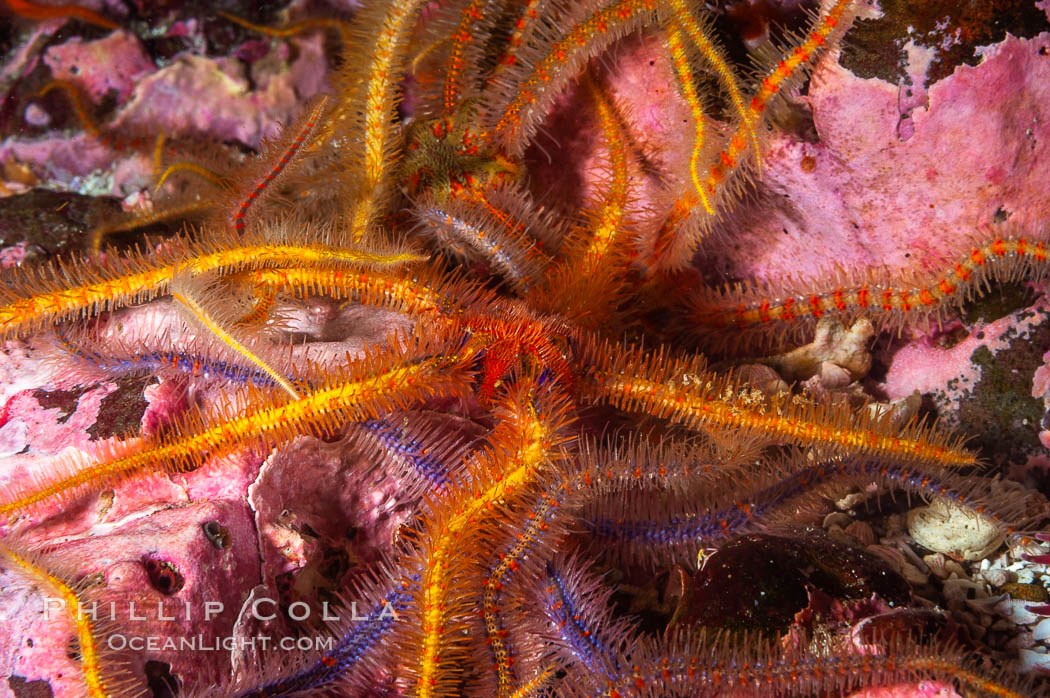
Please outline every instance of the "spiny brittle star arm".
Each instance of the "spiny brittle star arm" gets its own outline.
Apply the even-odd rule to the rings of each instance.
[[[611,175],[597,212],[593,235],[584,255],[584,274],[592,275],[601,267],[610,263],[609,253],[614,244],[620,242],[626,217],[628,197],[628,163],[624,137],[611,102],[592,79],[588,79],[587,83],[597,114],[608,152],[610,171]]]
[[[331,267],[354,265],[394,265],[425,260],[425,256],[409,252],[375,253],[364,250],[317,245],[251,244],[244,246],[228,246],[221,240],[215,243],[191,244],[185,253],[162,252],[150,257],[139,254],[105,267],[88,263],[58,264],[24,272],[11,289],[0,290],[0,337],[20,336],[50,324],[146,301],[168,293],[176,268],[193,276],[210,272],[228,273],[275,266],[304,266]],[[69,286],[70,279],[83,281]]]
[[[704,110],[696,89],[681,33],[678,27],[672,25],[668,30],[668,46],[672,64],[678,79],[678,84],[689,107],[694,124],[694,144],[690,156],[690,174],[696,193],[700,198],[700,202],[708,213],[715,213],[701,182],[699,172],[699,162],[705,140]]]
[[[86,489],[96,489],[146,469],[186,470],[200,464],[207,456],[227,453],[236,448],[257,444],[269,447],[302,433],[322,433],[338,427],[346,421],[363,418],[401,407],[434,394],[455,394],[462,391],[468,383],[463,371],[450,358],[440,357],[412,361],[398,349],[387,349],[372,357],[355,362],[347,369],[336,371],[324,378],[324,387],[305,394],[299,400],[282,403],[272,397],[256,394],[246,401],[252,407],[237,417],[222,412],[211,417],[195,413],[182,420],[177,428],[153,438],[136,440],[109,448],[110,454],[93,461],[83,456],[52,466],[49,472],[32,482],[9,487],[0,498],[0,514],[12,514],[59,496],[72,496]]]
[[[446,307],[458,308],[459,304],[428,283],[404,278],[397,275],[365,270],[313,269],[308,268],[275,268],[254,271],[240,276],[248,285],[263,293],[283,292],[300,297],[313,294],[330,296],[339,299],[355,299],[366,305],[407,313],[421,317],[430,317],[444,314]],[[437,279],[432,279],[436,284],[441,282]]]
[[[996,237],[988,241],[976,241],[971,250],[938,275],[925,277],[904,275],[904,284],[899,273],[892,278],[880,270],[848,276],[830,274],[832,284],[816,279],[791,281],[781,287],[774,283],[734,286],[711,292],[703,292],[694,299],[689,319],[702,328],[735,328],[739,330],[774,330],[795,322],[838,316],[847,319],[868,314],[880,326],[896,328],[915,315],[920,320],[936,315],[952,303],[960,304],[974,297],[990,282],[1005,282],[1017,279],[1037,280],[1044,278],[1049,270],[1046,243],[1022,238]]]
[[[756,159],[747,157],[760,131],[770,102],[793,81],[799,79],[818,57],[848,29],[859,0],[836,0],[830,8],[819,16],[803,42],[790,50],[773,67],[762,80],[757,91],[744,106],[748,116],[740,119],[723,149],[709,166],[705,178],[693,177],[693,190],[682,193],[675,202],[657,237],[654,266],[670,269],[681,268],[687,264],[701,239],[728,209],[729,205],[743,195],[748,164],[758,163]],[[696,107],[690,103],[691,112]]]
[[[43,582],[45,587],[56,595],[73,622],[75,630],[80,662],[88,695],[92,698],[106,698],[111,695],[111,688],[103,675],[100,649],[92,619],[82,611],[81,600],[76,590],[58,574],[48,568],[36,555],[19,551],[6,540],[0,547],[0,561],[9,562],[23,575],[35,585]]]
[[[494,135],[511,153],[521,154],[554,99],[587,59],[602,52],[613,40],[625,34],[651,16],[657,8],[656,0],[618,0],[599,7],[587,17],[570,28],[563,37],[551,44],[538,46],[523,54],[520,61],[508,73],[534,67],[524,74],[512,93],[505,95],[505,106],[489,115]]]
[[[673,687],[687,685],[701,691],[703,695],[729,695],[761,686],[764,692],[777,695],[845,695],[859,688],[882,686],[925,679],[941,680],[965,689],[965,694],[1018,698],[1032,695],[1031,687],[1006,675],[988,676],[974,667],[960,647],[954,644],[921,645],[909,639],[884,640],[878,645],[860,650],[853,647],[834,649],[829,647],[786,650],[768,642],[743,643],[702,636],[698,639],[671,638],[671,643],[643,642],[632,648],[632,654],[619,675],[610,680],[603,676],[595,676],[589,694],[602,698],[637,698],[663,696]]]
[[[974,465],[977,461],[973,454],[961,448],[959,441],[917,422],[899,431],[888,419],[870,416],[867,411],[855,411],[847,407],[814,405],[783,398],[772,398],[743,390],[730,375],[719,375],[702,370],[697,359],[672,360],[660,353],[650,357],[633,348],[621,348],[605,343],[594,343],[584,351],[583,365],[592,366],[588,380],[583,381],[587,398],[627,411],[640,411],[677,422],[694,429],[716,431],[737,431],[802,445],[825,445],[851,452],[952,466]]]
[[[419,11],[425,4],[424,0],[407,0],[391,3],[376,28],[364,81],[361,133],[364,149],[362,180],[352,222],[352,233],[355,241],[362,241],[372,224],[382,195],[383,180],[388,171],[391,157],[390,140],[401,64],[406,60],[402,54]]]
[[[758,116],[744,98],[733,70],[728,64],[721,50],[716,43],[709,38],[709,30],[696,20],[690,12],[685,0],[666,0],[674,13],[674,25],[668,33],[679,36],[678,27],[686,34],[718,77],[739,120],[739,129],[752,146],[756,166],[759,170],[761,166],[761,150],[757,133]],[[679,75],[680,82],[691,84],[691,80]],[[677,51],[684,55],[684,47]],[[691,110],[694,103],[690,102]],[[682,46],[679,38],[678,45]]]
[[[223,322],[217,318],[215,313],[211,312],[201,300],[207,289],[191,278],[186,278],[177,273],[173,284],[172,297],[184,311],[192,323],[197,324],[239,355],[266,374],[278,385],[294,399],[299,399],[300,395],[288,379],[226,329]]]
[[[448,508],[436,516],[424,537],[426,553],[419,606],[421,635],[417,642],[411,669],[417,678],[416,691],[421,698],[448,693],[451,667],[449,660],[462,640],[454,630],[465,620],[455,610],[460,604],[455,595],[474,592],[466,585],[463,555],[466,541],[478,535],[482,521],[500,516],[500,510],[536,484],[555,449],[564,438],[559,434],[568,423],[564,411],[558,407],[537,410],[527,386],[518,390],[507,399],[509,423],[503,423],[498,440],[506,445],[495,449],[480,467],[477,478],[469,478],[461,488],[447,499]]]

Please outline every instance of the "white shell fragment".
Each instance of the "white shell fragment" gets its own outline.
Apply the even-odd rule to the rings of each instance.
[[[1035,626],[1033,632],[1033,640],[1040,641],[1050,638],[1050,616],[1039,621]]]
[[[1041,616],[1028,610],[1032,603],[1017,599],[1006,598],[997,603],[995,607],[996,612],[1002,617],[1007,619],[1016,625],[1026,625],[1038,623],[1041,619]]]
[[[956,559],[967,560],[981,560],[993,552],[1004,542],[1004,536],[998,527],[985,517],[976,515],[945,500],[936,500],[929,505],[908,511],[906,520],[909,533],[915,542],[932,551],[942,553]]]

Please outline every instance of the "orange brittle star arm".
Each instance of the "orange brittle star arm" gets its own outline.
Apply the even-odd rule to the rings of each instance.
[[[552,339],[557,334],[557,328],[550,323],[510,312],[504,319],[471,314],[463,317],[462,324],[473,336],[466,346],[466,352],[484,353],[483,373],[478,395],[482,403],[490,400],[499,382],[523,356],[532,356],[542,368],[546,368],[564,389],[571,389],[573,382],[573,372],[566,358]]]
[[[106,698],[111,695],[111,687],[103,675],[100,649],[92,619],[82,611],[81,601],[76,590],[72,587],[60,576],[51,571],[33,555],[17,552],[5,540],[4,545],[0,546],[0,560],[6,559],[35,584],[43,582],[46,588],[56,594],[59,601],[72,620],[75,628],[78,653],[88,695],[92,698]]]
[[[751,117],[743,118],[716,162],[710,168],[705,186],[710,194],[726,179],[728,171],[738,168],[748,140],[754,138],[755,126],[764,113],[771,99],[778,94],[782,87],[812,61],[827,44],[833,33],[839,33],[847,12],[858,0],[837,0],[827,13],[821,15],[816,25],[809,33],[804,41],[793,49],[777,63],[771,72],[763,78],[758,91],[746,105]]]
[[[680,30],[672,25],[668,30],[668,46],[672,64],[676,74],[680,88],[689,108],[694,124],[694,143],[690,158],[690,174],[696,193],[700,198],[700,202],[708,213],[714,213],[714,209],[708,199],[701,182],[699,172],[700,167],[699,163],[705,140],[704,110],[694,83]]]
[[[390,165],[390,143],[400,66],[405,60],[403,52],[419,11],[425,4],[424,0],[406,0],[390,4],[370,36],[371,48],[362,81],[364,88],[361,96],[363,116],[358,126],[363,147],[362,175],[352,219],[351,228],[355,242],[362,240],[372,224],[383,193],[383,182]]]
[[[302,433],[320,433],[336,428],[345,422],[399,408],[436,393],[458,393],[468,384],[463,372],[448,359],[441,357],[413,361],[394,348],[355,363],[347,369],[323,378],[324,386],[288,403],[256,392],[249,401],[250,408],[241,415],[220,414],[214,417],[193,413],[175,428],[155,438],[134,440],[109,448],[110,454],[93,461],[83,455],[54,466],[51,472],[33,482],[9,486],[0,497],[0,514],[15,513],[57,497],[66,497],[124,479],[142,471],[154,469],[185,470],[200,464],[207,456],[228,453],[237,448],[259,444],[272,446]]]
[[[582,21],[571,27],[563,37],[547,47],[541,47],[540,53],[518,62],[518,66],[534,66],[513,93],[508,95],[505,107],[492,114],[492,133],[510,152],[520,154],[535,131],[553,100],[587,59],[603,50],[616,38],[636,27],[653,14],[656,8],[656,0],[618,0],[598,9]]]
[[[680,268],[687,263],[700,240],[724,212],[728,204],[742,194],[748,163],[758,163],[759,152],[751,159],[747,155],[755,150],[756,139],[770,102],[791,81],[799,78],[823,51],[846,32],[859,0],[837,0],[830,8],[819,16],[803,42],[786,53],[762,80],[758,90],[744,106],[744,113],[725,146],[708,168],[704,178],[693,175],[694,189],[679,196],[657,237],[655,253],[657,266],[664,268]],[[690,110],[695,112],[696,105],[690,102]]]
[[[920,325],[932,318],[941,318],[947,305],[963,303],[981,293],[990,282],[1006,282],[1018,279],[1044,279],[1049,269],[1046,243],[1022,238],[996,237],[988,241],[977,241],[969,252],[937,275],[890,275],[880,272],[831,275],[832,284],[819,280],[792,281],[781,286],[773,282],[728,287],[718,290],[700,292],[693,300],[689,318],[694,325],[707,329],[733,328],[746,332],[778,332],[792,325],[825,317],[840,317],[847,321],[860,316],[870,316],[879,327],[895,329],[914,318]],[[804,286],[809,292],[799,293]]]
[[[427,318],[457,312],[461,309],[454,299],[424,282],[420,282],[397,275],[374,271],[286,267],[258,270],[237,276],[262,294],[284,292],[301,297],[309,295],[324,295],[339,299],[354,299],[366,305]]]
[[[242,246],[228,245],[221,241],[192,246],[186,257],[171,253],[161,253],[151,258],[140,254],[117,262],[112,269],[91,264],[54,265],[37,270],[26,270],[24,279],[16,279],[15,288],[0,291],[0,337],[18,336],[59,321],[146,301],[168,293],[176,268],[192,276],[212,272],[228,273],[262,267],[290,265],[328,267],[358,264],[398,264],[425,260],[423,256],[408,252],[376,253],[363,250],[316,245],[254,244]],[[69,285],[69,279],[85,279],[82,283]]]
[[[624,137],[612,105],[593,80],[587,80],[608,152],[610,170],[611,174],[595,217],[595,223],[590,243],[583,256],[585,275],[592,275],[602,267],[611,263],[609,253],[613,246],[620,243],[626,217],[628,197],[628,164]]]
[[[640,411],[677,422],[694,429],[717,431],[731,430],[759,435],[772,440],[811,446],[825,445],[841,449],[849,453],[860,453],[909,461],[935,463],[950,467],[974,465],[977,461],[973,454],[961,448],[959,441],[918,423],[898,430],[888,419],[873,417],[866,411],[855,411],[846,406],[819,406],[782,398],[772,398],[744,390],[728,375],[720,375],[704,371],[695,359],[669,360],[660,354],[650,358],[633,348],[620,348],[604,343],[594,345],[584,352],[584,364],[594,366],[584,388],[587,398],[627,411]]]
[[[538,411],[526,389],[523,394],[513,395],[508,402],[509,413],[505,427],[499,438],[510,448],[506,452],[496,449],[477,480],[471,478],[460,491],[449,497],[449,511],[437,515],[425,535],[426,556],[419,607],[422,636],[414,656],[412,672],[417,675],[416,692],[422,698],[447,693],[449,661],[441,655],[446,645],[462,641],[451,629],[464,619],[454,617],[452,592],[465,582],[455,576],[462,571],[462,558],[466,550],[465,541],[475,536],[484,521],[498,515],[501,508],[536,484],[555,447],[564,439],[557,434],[565,425],[565,417],[557,411]]]
[[[113,30],[119,29],[119,25],[91,10],[74,4],[50,5],[39,5],[20,0],[2,0],[16,15],[29,19],[38,20],[72,18],[100,27]]]
[[[756,113],[753,108],[754,101],[749,105],[741,92],[733,70],[728,64],[721,49],[709,38],[707,28],[702,26],[689,11],[685,0],[667,0],[674,13],[675,26],[669,30],[669,35],[680,36],[678,28],[685,32],[718,77],[739,120],[738,130],[752,145],[756,166],[761,167],[761,149],[758,139],[757,129],[760,113]],[[691,79],[681,75],[677,62],[675,67],[683,84],[692,84]],[[678,54],[684,54],[684,47],[677,50]],[[690,100],[690,109],[694,109],[694,103]],[[677,38],[677,42],[681,47],[681,39]],[[672,46],[672,54],[677,52]]]

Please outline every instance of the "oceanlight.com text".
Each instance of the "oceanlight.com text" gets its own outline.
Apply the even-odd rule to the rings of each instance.
[[[287,637],[273,638],[269,636],[243,637],[230,636],[221,638],[207,637],[200,635],[193,637],[145,636],[114,634],[107,637],[106,643],[108,648],[115,651],[121,651],[128,649],[139,652],[144,651],[211,651],[256,650],[267,651],[273,649],[280,651],[328,651],[333,648],[335,638],[330,636],[319,636]]]

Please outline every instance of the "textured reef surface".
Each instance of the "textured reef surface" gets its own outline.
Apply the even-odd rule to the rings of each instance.
[[[438,0],[294,0],[290,3],[1,0],[0,30],[0,697],[151,696],[1030,696],[1050,694],[1050,383],[1050,196],[1050,2],[1046,0]]]

